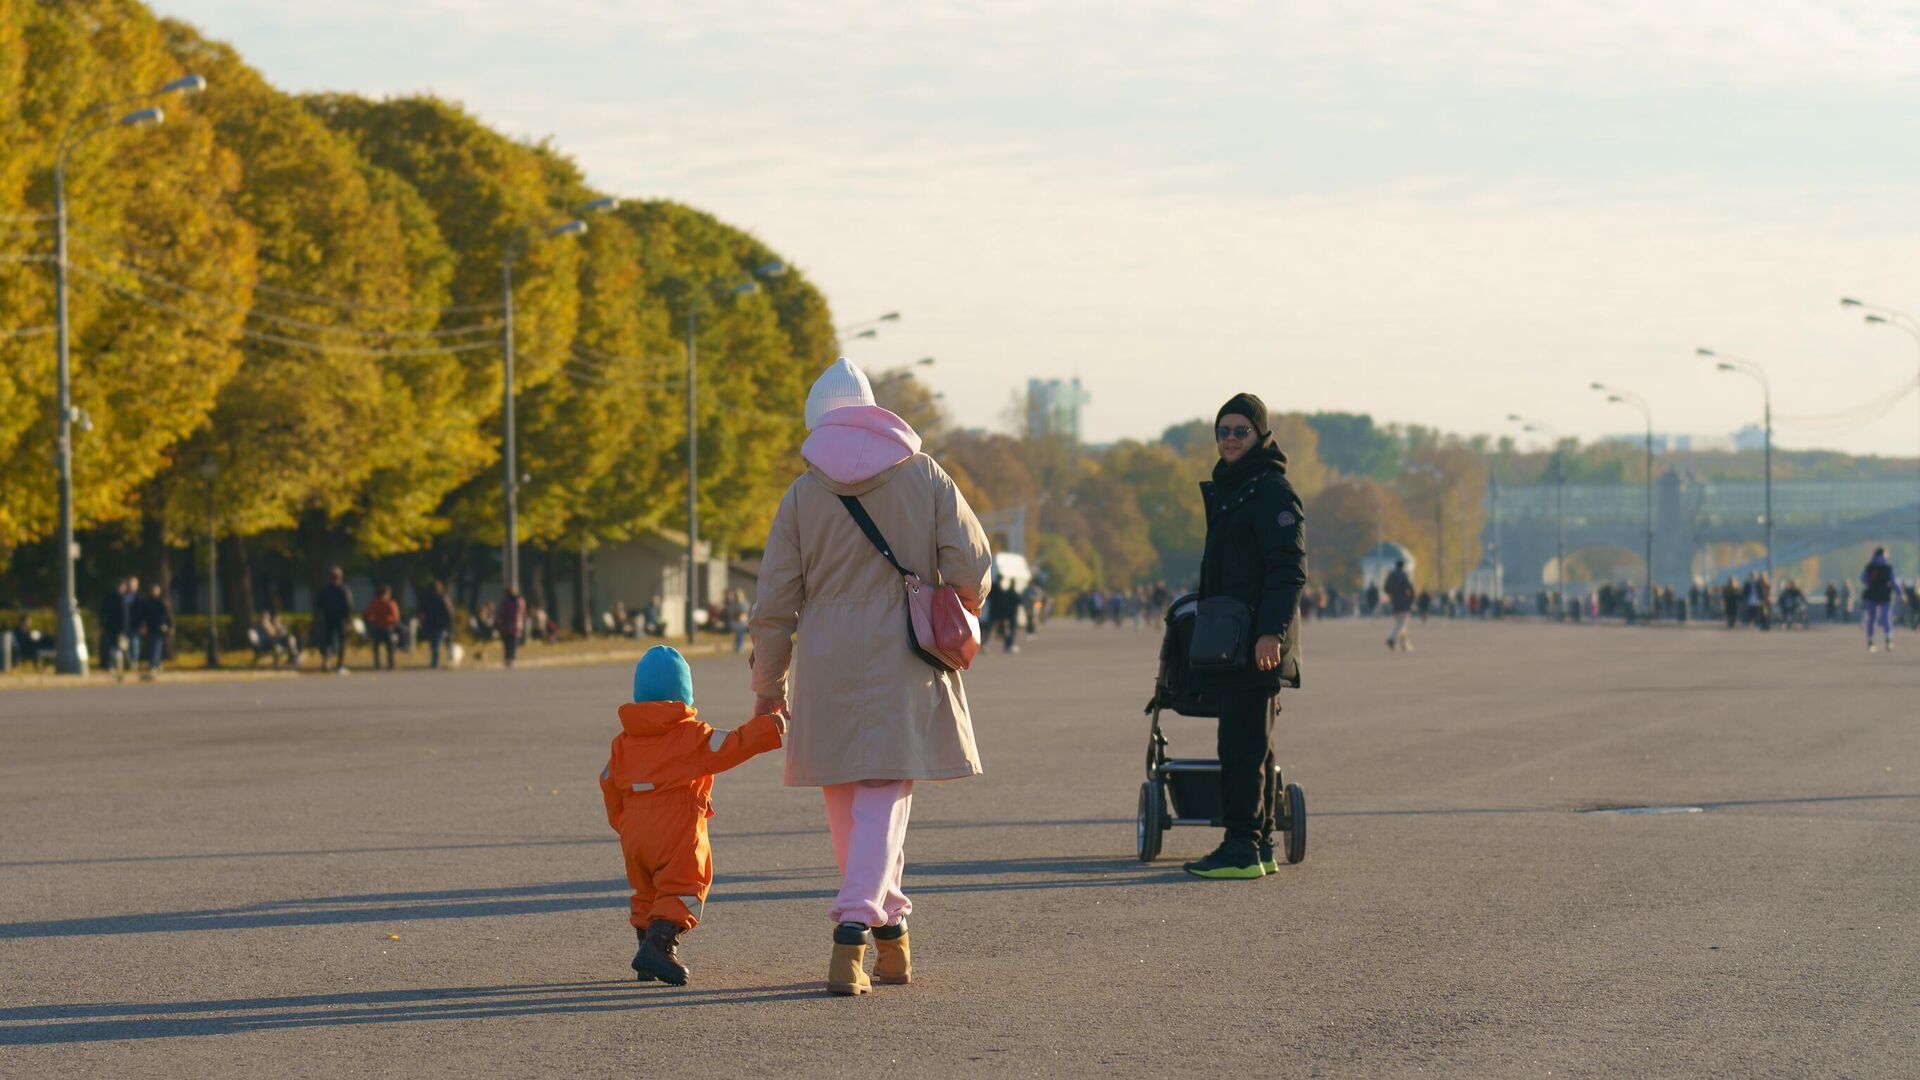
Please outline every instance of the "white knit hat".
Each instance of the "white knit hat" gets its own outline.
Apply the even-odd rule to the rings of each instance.
[[[842,356],[822,373],[812,386],[806,401],[804,415],[807,428],[811,431],[826,413],[843,407],[875,405],[875,401],[868,378],[858,367]]]

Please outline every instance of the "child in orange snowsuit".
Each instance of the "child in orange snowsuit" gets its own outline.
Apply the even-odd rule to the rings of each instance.
[[[697,719],[688,665],[676,649],[658,645],[647,652],[635,667],[633,701],[618,710],[623,730],[612,742],[610,759],[599,778],[610,825],[619,833],[628,879],[633,889],[630,920],[641,943],[632,965],[640,981],[658,980],[684,986],[689,973],[676,954],[678,938],[696,925],[713,878],[706,819],[711,816],[712,775],[737,766],[757,754],[781,747],[785,719],[777,714],[758,715],[733,732],[715,729]]]

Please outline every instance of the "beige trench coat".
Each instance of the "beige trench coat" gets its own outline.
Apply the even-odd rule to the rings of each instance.
[[[903,580],[864,536],[838,496],[857,495],[901,563],[928,582],[952,585],[974,607],[988,590],[992,560],[985,533],[952,480],[928,455],[917,454],[866,481],[842,486],[811,467],[784,495],[766,545],[750,629],[753,639],[753,688],[759,698],[787,697],[791,711],[784,782],[789,786],[820,786],[864,780],[941,780],[971,776],[982,772],[960,673],[938,671],[910,651]]]

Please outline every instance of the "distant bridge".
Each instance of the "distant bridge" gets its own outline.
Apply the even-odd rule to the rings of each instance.
[[[1912,542],[1920,530],[1920,494],[1913,480],[1894,481],[1776,481],[1773,486],[1775,566],[1781,568],[1825,552],[1860,543]],[[1705,544],[1764,543],[1765,487],[1762,482],[1707,482],[1669,470],[1654,483],[1654,582],[1684,590],[1697,576],[1718,578],[1765,568],[1764,558],[1732,566],[1705,566],[1700,557]],[[1499,557],[1508,592],[1532,592],[1544,585],[1544,570],[1556,553],[1555,485],[1501,487],[1496,501],[1490,492],[1482,541],[1490,552],[1495,539],[1494,505],[1497,501]],[[1569,485],[1564,488],[1565,552],[1608,546],[1641,555],[1646,549],[1646,489],[1637,485]]]

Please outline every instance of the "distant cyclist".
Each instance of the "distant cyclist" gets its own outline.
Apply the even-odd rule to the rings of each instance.
[[[1878,651],[1873,638],[1874,624],[1878,620],[1886,649],[1891,652],[1891,615],[1892,601],[1899,584],[1884,547],[1877,547],[1860,576],[1867,640],[1870,653]]]

